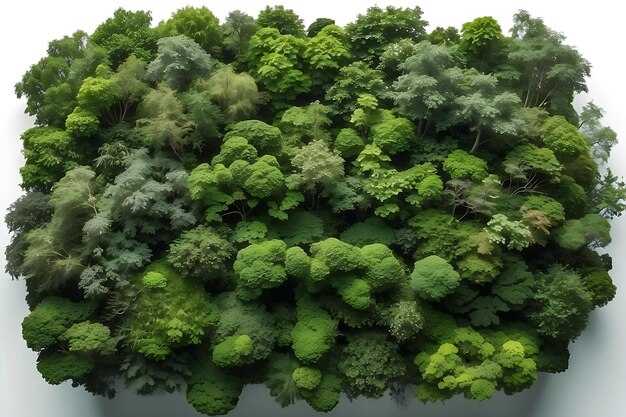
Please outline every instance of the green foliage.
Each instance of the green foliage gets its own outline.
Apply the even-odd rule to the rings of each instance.
[[[142,285],[149,289],[164,288],[167,286],[167,278],[160,273],[156,272],[150,272],[145,274],[142,280]]]
[[[334,25],[328,25],[323,28],[313,37],[308,41],[307,46],[303,53],[303,57],[309,65],[309,73],[311,80],[313,86],[318,86],[325,88],[337,75],[340,69],[350,62],[351,55],[350,48],[346,40],[346,34],[344,30]]]
[[[455,150],[448,155],[444,162],[443,169],[454,179],[468,179],[477,182],[481,181],[488,176],[487,165],[485,161],[462,150]]]
[[[234,253],[234,249],[231,243],[227,240],[223,238],[212,228],[201,225],[195,228],[185,232],[170,244],[167,261],[182,274],[187,277],[208,281],[212,281],[225,275],[228,262]]]
[[[88,37],[87,33],[79,30],[71,35],[49,42],[46,56],[30,67],[15,86],[15,92],[18,98],[26,97],[26,104],[25,113],[35,117],[36,124],[40,126],[48,125],[60,128],[64,126],[66,118],[76,108],[76,96],[81,80],[93,74],[96,67],[102,62],[106,61],[106,53],[102,48],[89,46],[85,47]]]
[[[223,47],[231,54],[241,59],[246,52],[250,39],[258,29],[254,18],[251,16],[239,10],[229,12],[225,22],[221,27],[224,36],[223,39]]]
[[[225,292],[216,297],[215,301],[219,309],[219,321],[212,341],[214,345],[224,342],[228,338],[232,336],[241,336],[246,335],[252,340],[252,352],[246,356],[245,361],[246,364],[265,359],[269,357],[273,350],[277,335],[274,316],[267,312],[263,304],[257,303],[248,303],[242,302],[235,292]]]
[[[54,184],[62,178],[65,172],[79,165],[82,158],[75,141],[67,132],[51,127],[35,127],[24,132],[21,138],[23,143],[25,163],[20,172],[22,179],[21,187],[25,190],[30,190],[48,192]]]
[[[156,51],[157,36],[154,31],[150,26],[152,21],[151,12],[141,11],[133,12],[119,8],[114,12],[113,16],[97,27],[90,37],[90,41],[103,47],[106,51],[114,70],[132,54],[148,63],[153,58]]]
[[[433,255],[415,262],[414,268],[411,274],[411,288],[415,291],[418,296],[427,300],[439,301],[448,294],[452,293],[459,283],[460,277],[450,264],[443,259],[435,255]]]
[[[327,128],[331,121],[327,115],[329,111],[328,107],[316,101],[305,107],[291,107],[284,112],[281,118],[280,125],[281,129],[290,142],[295,145],[312,140],[320,140],[329,141],[329,135]]]
[[[544,144],[557,155],[563,157],[574,157],[589,152],[589,145],[584,136],[580,133],[576,127],[571,124],[562,116],[554,116],[547,119],[542,128],[541,138]]]
[[[293,157],[291,163],[298,172],[301,177],[304,188],[310,191],[319,186],[324,187],[329,185],[339,180],[344,174],[344,160],[336,153],[330,151],[326,143],[320,140],[316,140],[311,142],[300,149]]]
[[[303,72],[304,64],[302,55],[306,46],[306,41],[293,35],[282,35],[277,28],[267,27],[258,30],[250,40],[246,57],[247,64],[256,80],[271,94],[276,108],[287,107],[289,102],[296,98],[298,94],[308,92],[311,86],[310,77]]]
[[[94,363],[89,359],[73,353],[41,353],[38,358],[37,363],[37,368],[46,382],[53,385],[57,385],[67,380],[72,380],[77,381],[83,378],[94,369]]]
[[[294,371],[299,368],[299,362],[293,358],[291,354],[276,353],[269,359],[268,370],[268,375],[265,384],[270,389],[270,394],[281,407],[286,407],[292,404],[300,397],[300,393],[293,376]]]
[[[348,385],[347,392],[350,399],[361,395],[371,398],[380,398],[388,388],[390,382],[404,374],[406,369],[403,361],[397,350],[397,344],[385,340],[385,334],[373,333],[356,334],[348,343],[343,350],[342,357],[338,365],[338,370],[346,379]]]
[[[212,98],[220,107],[222,112],[228,121],[234,122],[248,118],[254,114],[261,100],[260,95],[255,80],[251,76],[246,73],[235,73],[230,65],[218,70],[208,80],[205,85]]]
[[[325,18],[318,18],[312,23],[311,23],[307,29],[307,36],[309,37],[313,37],[317,35],[321,30],[327,26],[334,25],[335,25],[335,21],[333,19]]]
[[[192,364],[191,371],[191,375],[188,379],[186,397],[188,402],[199,412],[208,415],[222,415],[228,413],[236,406],[243,387],[242,381],[240,377],[233,375],[228,370],[222,370],[213,363],[210,356],[205,355],[198,359]]]
[[[363,140],[355,130],[347,128],[349,129],[342,129],[337,135],[334,142],[334,149],[337,150],[344,159],[351,159],[359,155],[365,145]]]
[[[341,378],[333,374],[327,373],[323,373],[319,385],[313,390],[309,392],[303,392],[302,394],[307,402],[315,411],[322,412],[330,412],[338,403],[340,398],[341,388]]]
[[[279,286],[287,277],[284,267],[286,244],[279,240],[269,240],[258,244],[253,244],[241,250],[237,253],[237,257],[233,265],[234,270],[237,275],[237,294],[241,299],[249,301],[260,296],[263,290]]]
[[[526,264],[517,257],[508,257],[506,265],[491,284],[489,293],[468,285],[461,285],[452,296],[448,304],[448,308],[455,313],[468,314],[473,326],[484,327],[501,324],[500,313],[523,309],[529,300],[533,298],[535,281],[533,274],[529,272]]]
[[[573,113],[570,102],[575,93],[587,91],[585,79],[590,73],[590,64],[579,53],[576,49],[563,43],[565,36],[547,27],[541,18],[532,18],[526,10],[520,10],[514,17],[514,24],[511,31],[512,35],[512,46],[507,58],[510,68],[503,73],[505,77],[514,80],[513,86],[521,91],[521,97],[524,103],[524,107],[543,107],[554,110],[560,114],[566,113]]]
[[[442,45],[433,45],[425,40],[417,44],[412,55],[399,65],[399,69],[404,73],[394,82],[392,97],[396,105],[402,114],[413,120],[418,122],[417,135],[424,135],[434,123],[439,129],[439,123],[443,127],[449,124],[447,117],[456,98],[459,94],[458,85],[462,84],[463,76],[462,70],[456,66],[458,59],[449,47]]]
[[[605,271],[601,270],[597,270],[591,272],[584,277],[583,285],[592,296],[592,302],[594,306],[599,307],[604,306],[614,298],[617,289],[612,280],[610,275]]]
[[[380,56],[386,45],[404,39],[410,39],[414,41],[421,40],[426,34],[425,29],[427,22],[421,19],[422,13],[421,7],[407,8],[388,6],[384,9],[375,6],[369,8],[365,14],[357,16],[357,20],[347,26],[347,32],[352,46],[358,59],[377,64]]]
[[[174,12],[168,20],[160,23],[157,29],[160,38],[170,37],[183,35],[191,39],[207,52],[214,55],[220,50],[222,39],[222,34],[219,28],[219,20],[215,17],[211,11],[204,6],[196,8],[190,6],[186,6]]]
[[[353,224],[350,228],[341,233],[340,237],[341,241],[348,243],[355,246],[362,247],[366,245],[377,243],[381,243],[388,246],[395,242],[396,238],[394,229],[386,225],[382,220],[375,217],[371,217],[362,222]]]
[[[98,350],[107,351],[107,343],[110,339],[110,335],[111,333],[109,327],[99,323],[92,323],[88,321],[77,323],[68,328],[61,338],[67,340],[69,345],[69,351],[89,352]]]
[[[413,125],[408,119],[402,118],[390,118],[373,127],[372,143],[380,148],[384,152],[389,155],[393,155],[408,150],[408,149],[413,138]]]
[[[462,27],[460,43],[471,61],[477,69],[484,71],[488,68],[488,64],[492,55],[498,52],[498,49],[502,48],[502,43],[503,37],[501,28],[497,21],[489,16],[475,18],[473,21],[464,23]]]
[[[295,355],[299,360],[305,363],[314,363],[319,361],[325,353],[327,353],[334,344],[337,331],[337,321],[333,320],[329,314],[314,303],[312,299],[306,297],[298,300],[297,307],[297,321],[290,333],[293,341],[292,348]]]
[[[180,91],[184,91],[194,79],[206,77],[211,71],[215,61],[195,41],[184,35],[179,35],[159,39],[158,44],[158,53],[156,57],[148,66],[146,75],[149,80],[154,81],[159,81],[163,80],[168,82],[171,88]]]
[[[258,120],[247,120],[235,123],[224,137],[225,140],[237,136],[245,138],[252,146],[262,154],[278,155],[282,148],[282,144],[281,131],[277,128]]]
[[[450,337],[449,342],[441,343],[434,353],[423,352],[416,356],[415,362],[424,381],[416,387],[416,397],[425,402],[432,402],[447,398],[456,393],[462,393],[468,398],[483,400],[491,397],[497,386],[502,386],[506,392],[516,392],[525,388],[534,382],[537,376],[536,362],[530,356],[526,346],[516,339],[516,334],[503,334],[501,340],[488,340],[481,334],[470,328],[457,328]]]
[[[11,241],[5,249],[5,256],[6,260],[5,271],[14,279],[19,278],[21,273],[20,268],[24,261],[24,252],[27,248],[27,243],[26,239],[27,233],[40,225],[49,221],[53,213],[53,209],[49,204],[49,196],[40,192],[34,191],[23,195],[10,206],[4,219],[7,226],[8,230],[12,235]]]
[[[133,285],[138,294],[127,315],[124,326],[128,335],[126,343],[130,349],[151,359],[158,360],[164,360],[175,347],[197,344],[201,342],[205,332],[216,325],[219,317],[219,311],[197,284],[187,281],[168,265],[162,261],[150,265],[143,274],[138,274]],[[165,286],[153,286],[154,280],[159,274],[165,281]]]
[[[28,347],[36,351],[40,351],[55,344],[73,324],[80,322],[88,318],[94,311],[94,304],[86,301],[77,303],[72,302],[68,299],[56,296],[48,296],[41,301],[29,315],[25,317],[22,323],[22,334]]]
[[[261,27],[274,28],[279,30],[282,35],[291,35],[300,37],[304,37],[304,26],[301,18],[298,17],[293,10],[283,8],[285,7],[280,5],[272,7],[268,6],[260,12],[257,18],[257,24]]]
[[[502,214],[495,214],[487,224],[487,232],[491,243],[506,244],[508,249],[517,250],[522,250],[530,245],[531,233],[527,226],[519,221],[512,221]]]
[[[234,409],[245,384],[265,383],[281,407],[303,399],[316,411],[329,412],[342,396],[379,398],[387,391],[400,400],[410,384],[421,402],[444,401],[456,395],[483,401],[500,391],[510,395],[532,386],[539,372],[563,372],[568,368],[569,343],[584,331],[591,310],[609,303],[616,294],[610,255],[595,252],[611,242],[609,222],[626,208],[626,184],[605,165],[617,140],[614,130],[602,124],[603,110],[590,101],[578,115],[571,103],[576,94],[585,90],[590,64],[554,30],[521,9],[514,17],[510,37],[492,17],[482,16],[456,27],[438,27],[426,34],[421,8],[372,7],[342,28],[326,17],[315,20],[305,33],[302,19],[284,6],[267,6],[256,19],[240,10],[230,12],[222,25],[207,7],[186,6],[153,28],[150,12],[119,9],[90,35],[81,31],[49,42],[47,54],[28,69],[14,88],[37,125],[22,134],[25,163],[20,172],[24,195],[11,205],[5,219],[12,238],[5,251],[8,275],[25,278],[30,312],[21,326],[27,346],[40,353],[37,368],[51,385],[69,380],[95,394],[114,395],[112,381],[121,377],[129,390],[143,395],[184,390],[189,403],[201,414],[224,415]]]
[[[330,103],[333,114],[342,116],[346,121],[350,115],[352,115],[357,108],[357,100],[361,94],[366,93],[373,95],[376,99],[385,96],[386,87],[383,78],[383,73],[377,70],[371,68],[365,63],[360,61],[351,64],[340,69],[339,73],[334,82],[326,91],[325,97]]]
[[[577,338],[582,332],[586,325],[588,315],[593,307],[593,296],[586,288],[578,273],[566,269],[559,265],[554,265],[537,280],[537,290],[534,297],[538,308],[531,314],[530,318],[537,328],[538,333],[547,337],[555,339],[570,340]]]
[[[610,225],[607,220],[595,214],[589,214],[580,219],[572,219],[565,221],[562,227],[555,232],[555,240],[562,248],[570,250],[577,250],[586,247],[592,248],[603,247],[611,242],[610,231]]]
[[[316,388],[321,382],[322,374],[320,370],[315,368],[307,367],[299,367],[294,370],[292,377],[297,387],[301,389],[312,390]]]

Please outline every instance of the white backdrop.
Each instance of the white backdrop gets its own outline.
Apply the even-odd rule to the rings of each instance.
[[[330,415],[391,416],[427,415],[431,417],[493,417],[506,415],[512,417],[623,417],[626,413],[625,381],[626,361],[623,352],[626,340],[621,319],[626,316],[626,304],[621,277],[626,270],[626,260],[620,256],[626,247],[626,222],[626,217],[613,221],[613,242],[607,249],[614,259],[612,275],[618,286],[618,295],[612,304],[592,314],[589,328],[571,347],[571,365],[567,372],[557,375],[541,375],[537,384],[530,390],[513,397],[498,395],[491,400],[480,403],[457,398],[443,405],[424,406],[413,401],[404,409],[387,400],[360,400],[350,403],[344,398]],[[175,10],[188,4],[196,6],[207,5],[222,21],[229,11],[239,9],[255,16],[267,2],[231,0],[226,2],[187,1],[113,0],[95,2],[63,0],[51,1],[23,1],[7,0],[0,7],[0,38],[2,42],[2,63],[0,69],[0,162],[1,177],[0,204],[2,217],[10,204],[20,195],[18,170],[22,163],[19,136],[33,121],[22,113],[25,103],[15,98],[12,88],[28,67],[44,55],[49,41],[82,29],[90,33],[117,8],[152,10],[155,23],[168,17]],[[459,26],[477,17],[489,15],[497,19],[505,31],[510,28],[512,15],[521,7],[535,16],[542,17],[550,27],[567,35],[567,42],[575,46],[594,65],[588,84],[593,101],[607,111],[604,122],[616,130],[622,141],[615,149],[610,164],[618,175],[626,176],[626,122],[621,117],[619,103],[625,96],[623,44],[624,40],[622,7],[619,2],[602,0],[592,2],[572,1],[564,2],[529,0],[518,2],[479,0],[468,1],[422,0],[419,4],[431,29],[437,26]],[[197,416],[181,396],[137,397],[122,390],[115,400],[97,398],[67,384],[49,387],[35,369],[36,355],[27,349],[21,337],[20,321],[28,312],[24,300],[25,290],[23,281],[12,282],[4,272],[4,259],[2,255],[0,264],[0,417],[142,417]],[[342,26],[372,5],[413,7],[416,3],[405,1],[359,1],[355,3],[321,0],[311,2],[284,0],[281,4],[293,9],[309,24],[317,17],[331,17]],[[303,402],[281,411],[263,387],[247,387],[233,416],[314,416]],[[4,248],[8,240],[6,226],[0,223],[0,247]],[[588,101],[588,97],[578,97],[578,107]]]

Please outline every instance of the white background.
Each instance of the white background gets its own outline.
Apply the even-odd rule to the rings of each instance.
[[[626,316],[626,300],[622,276],[625,271],[626,217],[613,221],[613,243],[607,248],[614,260],[612,275],[618,287],[618,297],[608,306],[592,314],[589,329],[571,347],[570,370],[558,375],[541,375],[537,384],[530,390],[512,397],[497,395],[491,400],[480,403],[457,398],[443,405],[424,406],[412,400],[406,408],[400,408],[388,400],[358,400],[350,404],[345,398],[330,415],[468,417],[623,417],[626,413],[626,361],[623,351],[626,341],[622,319]],[[134,10],[152,10],[154,24],[169,17],[173,11],[188,4],[196,6],[206,5],[222,22],[229,11],[239,9],[255,16],[266,5],[265,1],[228,1],[211,3],[198,1],[37,1],[4,0],[0,8],[0,33],[2,57],[0,67],[0,214],[20,195],[18,170],[22,163],[19,135],[33,123],[22,112],[26,102],[15,99],[12,88],[28,67],[44,55],[49,41],[82,29],[90,33],[118,7]],[[614,150],[611,165],[617,174],[626,176],[626,123],[621,117],[620,105],[626,94],[624,79],[624,22],[622,8],[617,1],[572,1],[526,0],[522,2],[477,0],[467,1],[422,0],[419,4],[431,29],[437,26],[456,26],[480,16],[490,15],[497,19],[505,32],[510,28],[512,15],[521,7],[544,19],[548,26],[567,35],[567,42],[575,46],[593,65],[592,78],[588,80],[590,95],[607,112],[604,122],[616,130],[622,141]],[[97,398],[67,384],[52,387],[44,382],[35,368],[36,355],[27,349],[21,337],[20,321],[28,312],[24,301],[25,289],[22,281],[12,281],[4,272],[4,257],[0,256],[0,417],[142,417],[197,416],[181,396],[137,397],[122,390],[115,400]],[[281,2],[301,15],[307,27],[316,17],[330,17],[343,26],[373,4],[412,7],[417,3],[404,1],[293,1]],[[303,402],[281,411],[263,387],[247,387],[233,416],[297,416],[314,415]],[[6,228],[0,221],[1,248],[9,241]],[[577,98],[578,108],[587,101],[587,97]]]

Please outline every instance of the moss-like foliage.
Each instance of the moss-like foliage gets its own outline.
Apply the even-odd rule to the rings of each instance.
[[[233,10],[222,23],[208,8],[189,6],[153,27],[150,12],[118,10],[90,34],[81,31],[50,42],[47,55],[28,69],[14,89],[38,124],[21,135],[25,164],[20,170],[23,194],[10,208],[5,220],[13,237],[6,251],[8,274],[26,280],[30,313],[21,323],[27,346],[40,354],[36,368],[51,385],[69,380],[96,394],[112,396],[117,379],[139,394],[184,391],[191,406],[205,415],[224,415],[236,407],[244,385],[264,383],[277,403],[284,407],[301,400],[320,412],[332,411],[343,395],[376,398],[412,391],[423,402],[443,401],[457,395],[484,401],[500,390],[510,395],[532,386],[538,372],[562,372],[568,368],[568,344],[584,331],[590,312],[607,304],[616,294],[609,255],[597,253],[611,242],[610,221],[626,208],[626,184],[604,167],[617,140],[615,132],[601,124],[602,110],[591,102],[577,115],[571,100],[585,88],[591,65],[559,34],[523,10],[515,14],[510,37],[492,17],[479,17],[457,28],[437,28],[428,34],[421,8],[371,7],[342,28],[329,16],[315,20],[306,33],[301,17],[283,6],[264,8],[257,17]]]

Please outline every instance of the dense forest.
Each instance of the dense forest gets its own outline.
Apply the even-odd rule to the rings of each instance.
[[[264,8],[256,18],[235,10],[221,23],[208,8],[184,7],[154,26],[150,12],[119,9],[90,34],[80,31],[50,42],[46,56],[30,67],[15,87],[16,96],[26,99],[26,113],[35,117],[36,126],[23,133],[22,196],[12,204],[5,219],[13,239],[6,249],[7,273],[26,282],[31,313],[22,321],[22,332],[28,347],[39,353],[36,367],[50,385],[69,380],[95,394],[113,397],[116,380],[140,395],[181,391],[196,410],[207,415],[224,415],[235,407],[245,384],[264,384],[281,407],[303,400],[322,413],[335,408],[341,396],[379,398],[387,393],[400,402],[413,395],[423,402],[443,401],[459,394],[483,401],[499,390],[511,395],[532,386],[539,372],[560,373],[568,368],[568,345],[584,331],[590,312],[614,299],[616,288],[610,276],[611,256],[596,251],[611,242],[609,220],[624,212],[626,185],[605,165],[617,140],[615,132],[601,123],[603,110],[591,101],[578,113],[571,104],[576,94],[585,91],[591,66],[565,38],[525,11],[516,13],[508,36],[491,16],[479,17],[461,26],[428,30],[420,8],[372,7],[342,28],[329,18],[318,18],[307,29],[294,11],[278,6]]]

